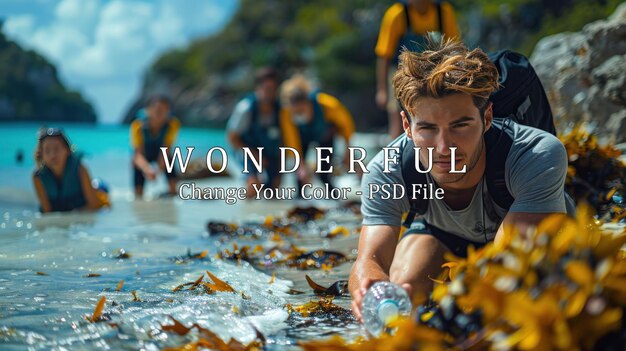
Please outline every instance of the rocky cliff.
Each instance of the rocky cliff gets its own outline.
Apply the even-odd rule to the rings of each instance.
[[[609,18],[588,24],[579,32],[562,33],[544,38],[537,45],[531,57],[531,61],[535,67],[549,96],[555,116],[561,127],[578,122],[586,122],[594,129],[596,134],[613,142],[626,142],[626,3],[622,3]]]
[[[188,48],[167,52],[156,61],[145,75],[141,96],[127,113],[123,121],[127,123],[135,117],[137,109],[153,94],[167,94],[174,102],[174,111],[186,125],[223,126],[230,114],[234,105],[252,86],[252,78],[255,68],[264,65],[271,65],[278,68],[286,77],[295,72],[304,72],[318,79],[322,89],[336,96],[345,103],[361,126],[384,127],[386,120],[385,113],[376,107],[374,100],[375,59],[373,49],[377,37],[379,20],[390,2],[383,3],[375,0],[365,0],[354,2],[344,2],[293,0],[289,1],[271,0],[263,1],[241,0],[239,9],[225,28],[217,35],[195,41]]]
[[[58,78],[56,68],[35,52],[22,49],[18,44],[6,38],[1,29],[0,22],[0,121],[35,121],[42,122],[51,121],[96,122],[96,115],[91,105],[78,93],[67,90]]]

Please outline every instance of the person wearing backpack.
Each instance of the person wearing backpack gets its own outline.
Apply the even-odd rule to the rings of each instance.
[[[279,146],[285,146],[292,147],[299,151],[300,147],[297,141],[297,130],[285,111],[281,106],[278,97],[278,90],[280,82],[278,72],[270,67],[264,67],[257,70],[254,80],[255,86],[254,92],[249,94],[237,103],[227,124],[227,136],[229,142],[239,155],[243,155],[243,147],[249,147],[253,155],[257,155],[257,147],[263,147],[262,172],[258,172],[249,157],[247,161],[247,179],[248,199],[256,194],[253,184],[263,184],[269,187],[278,187],[281,181],[280,168],[280,157]],[[246,159],[242,156],[242,162]]]
[[[331,148],[320,150],[320,159],[330,159],[333,154],[332,150],[335,137],[338,136],[342,138],[346,148],[344,152],[343,167],[348,168],[350,139],[356,130],[352,116],[346,107],[336,97],[312,88],[309,82],[303,75],[297,74],[284,82],[281,87],[281,101],[298,130],[301,147],[300,153],[303,167],[298,177],[298,188],[302,189],[303,185],[307,182],[309,177],[305,162],[308,151],[314,145],[323,148]],[[330,164],[324,164],[323,173],[317,173],[323,183],[328,184],[330,190],[335,188],[332,178],[332,174],[329,170]]]
[[[362,182],[362,204],[363,224],[358,247],[358,256],[352,268],[349,283],[354,313],[359,319],[363,294],[373,282],[390,280],[403,286],[410,292],[428,294],[432,288],[430,277],[438,277],[446,251],[465,258],[469,246],[480,247],[491,241],[502,239],[504,226],[512,226],[523,234],[551,214],[574,215],[574,203],[564,190],[568,162],[565,148],[555,136],[551,112],[541,85],[528,61],[521,55],[507,51],[497,53],[490,58],[480,49],[469,50],[461,43],[449,40],[431,44],[421,53],[405,51],[401,54],[399,68],[393,79],[395,94],[403,107],[402,116],[405,133],[392,142],[389,151],[382,150],[369,164]],[[375,192],[376,187],[400,183],[407,194],[392,199]],[[412,191],[422,185],[433,186],[443,190],[443,197],[431,196],[424,199],[424,193]],[[432,158],[427,148],[432,148]]]
[[[407,0],[398,2],[389,7],[383,17],[375,50],[377,58],[376,79],[377,83],[376,104],[382,109],[386,109],[388,116],[388,126],[389,134],[392,139],[401,134],[402,130],[399,106],[393,97],[390,81],[398,62],[398,56],[402,48],[406,47],[413,51],[419,51],[423,46],[428,32],[436,32],[450,38],[460,38],[459,32],[455,17],[454,9],[450,3],[437,0]]]

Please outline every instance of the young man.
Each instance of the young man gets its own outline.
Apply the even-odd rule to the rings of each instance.
[[[157,172],[150,163],[156,162],[160,170],[164,171],[168,182],[168,194],[173,195],[177,194],[176,174],[173,172],[169,173],[165,171],[165,163],[160,148],[163,146],[168,147],[172,147],[180,129],[180,123],[177,119],[170,116],[171,103],[169,99],[163,96],[154,96],[149,100],[145,110],[146,118],[133,121],[130,127],[130,134],[131,144],[134,150],[133,161],[133,180],[136,198],[142,198],[145,179],[152,180],[156,179]]]
[[[280,168],[279,146],[290,146],[299,150],[301,146],[295,144],[297,139],[297,129],[280,105],[278,98],[279,77],[277,71],[268,67],[258,69],[255,75],[255,91],[243,99],[236,105],[227,125],[227,133],[229,142],[239,154],[243,154],[242,147],[249,147],[251,152],[256,155],[256,147],[263,147],[263,172],[259,173],[249,159],[248,168],[249,174],[247,178],[248,198],[254,196],[255,192],[253,184],[264,184],[269,187],[278,187],[281,179],[279,172]]]
[[[420,147],[418,156],[422,171],[432,167],[425,176],[427,183],[444,190],[443,199],[426,200],[428,206],[421,219],[413,222],[398,242],[403,214],[411,209],[409,199],[386,200],[379,194],[370,191],[370,184],[404,184],[401,163],[386,162],[382,151],[371,161],[363,181],[362,212],[364,216],[357,259],[352,269],[349,282],[355,315],[359,318],[363,293],[376,281],[389,280],[402,285],[410,292],[428,294],[432,288],[430,277],[437,277],[444,262],[444,254],[449,251],[459,256],[465,256],[469,245],[479,247],[503,235],[503,225],[513,225],[522,233],[553,213],[573,213],[573,204],[564,191],[567,163],[566,149],[557,138],[542,130],[517,124],[510,119],[494,119],[489,97],[498,87],[498,71],[481,49],[470,51],[459,42],[446,41],[439,44],[434,44],[422,53],[406,52],[401,55],[399,68],[392,80],[396,96],[404,108],[401,114],[405,133],[389,145],[399,148],[399,157],[405,148]],[[495,168],[504,170],[504,181],[513,201],[507,209],[499,206],[490,191],[495,185],[485,172]],[[503,164],[488,164],[498,152],[502,154]],[[504,140],[510,141],[510,150],[499,147]],[[405,184],[408,196],[413,196],[412,184]],[[433,148],[429,158],[428,147]],[[464,173],[451,172],[464,169]]]
[[[377,84],[376,103],[382,109],[386,109],[388,114],[389,132],[390,137],[394,138],[401,134],[402,130],[398,104],[393,97],[390,81],[396,68],[398,55],[404,45],[415,50],[425,43],[425,39],[428,32],[439,32],[449,38],[459,38],[459,33],[453,7],[447,2],[440,3],[432,0],[409,0],[405,2],[398,2],[389,7],[382,20],[375,52],[378,58],[376,74]]]

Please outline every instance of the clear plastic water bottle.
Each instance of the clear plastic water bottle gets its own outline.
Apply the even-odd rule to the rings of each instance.
[[[380,336],[390,322],[400,316],[410,316],[412,308],[411,301],[406,290],[397,284],[385,281],[377,282],[371,286],[364,296],[362,304],[362,317],[364,326],[370,334],[376,337]]]

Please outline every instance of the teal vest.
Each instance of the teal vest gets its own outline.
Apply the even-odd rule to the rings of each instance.
[[[280,106],[277,100],[274,105],[274,112],[271,125],[267,126],[260,125],[259,121],[260,115],[258,101],[254,94],[251,94],[246,97],[251,103],[251,119],[249,128],[241,136],[242,141],[248,146],[252,148],[259,147],[264,147],[264,154],[271,158],[278,158],[279,154],[279,147],[281,144],[281,135],[279,121]]]
[[[151,134],[147,123],[144,120],[142,123],[142,128],[144,143],[144,150],[146,159],[150,162],[156,161],[161,153],[160,149],[164,144],[165,137],[169,129],[170,125],[170,121],[167,122],[159,131],[155,136]]]
[[[315,142],[319,143],[327,139],[327,135],[330,126],[328,122],[326,121],[322,107],[319,103],[317,97],[319,92],[315,91],[308,96],[313,106],[313,116],[312,120],[305,124],[298,125],[298,128],[301,140],[303,146]]]
[[[81,156],[73,153],[68,157],[62,179],[59,181],[48,167],[44,166],[36,173],[41,180],[46,193],[51,205],[51,211],[69,211],[86,206],[86,201],[83,193],[79,175],[80,160]]]

